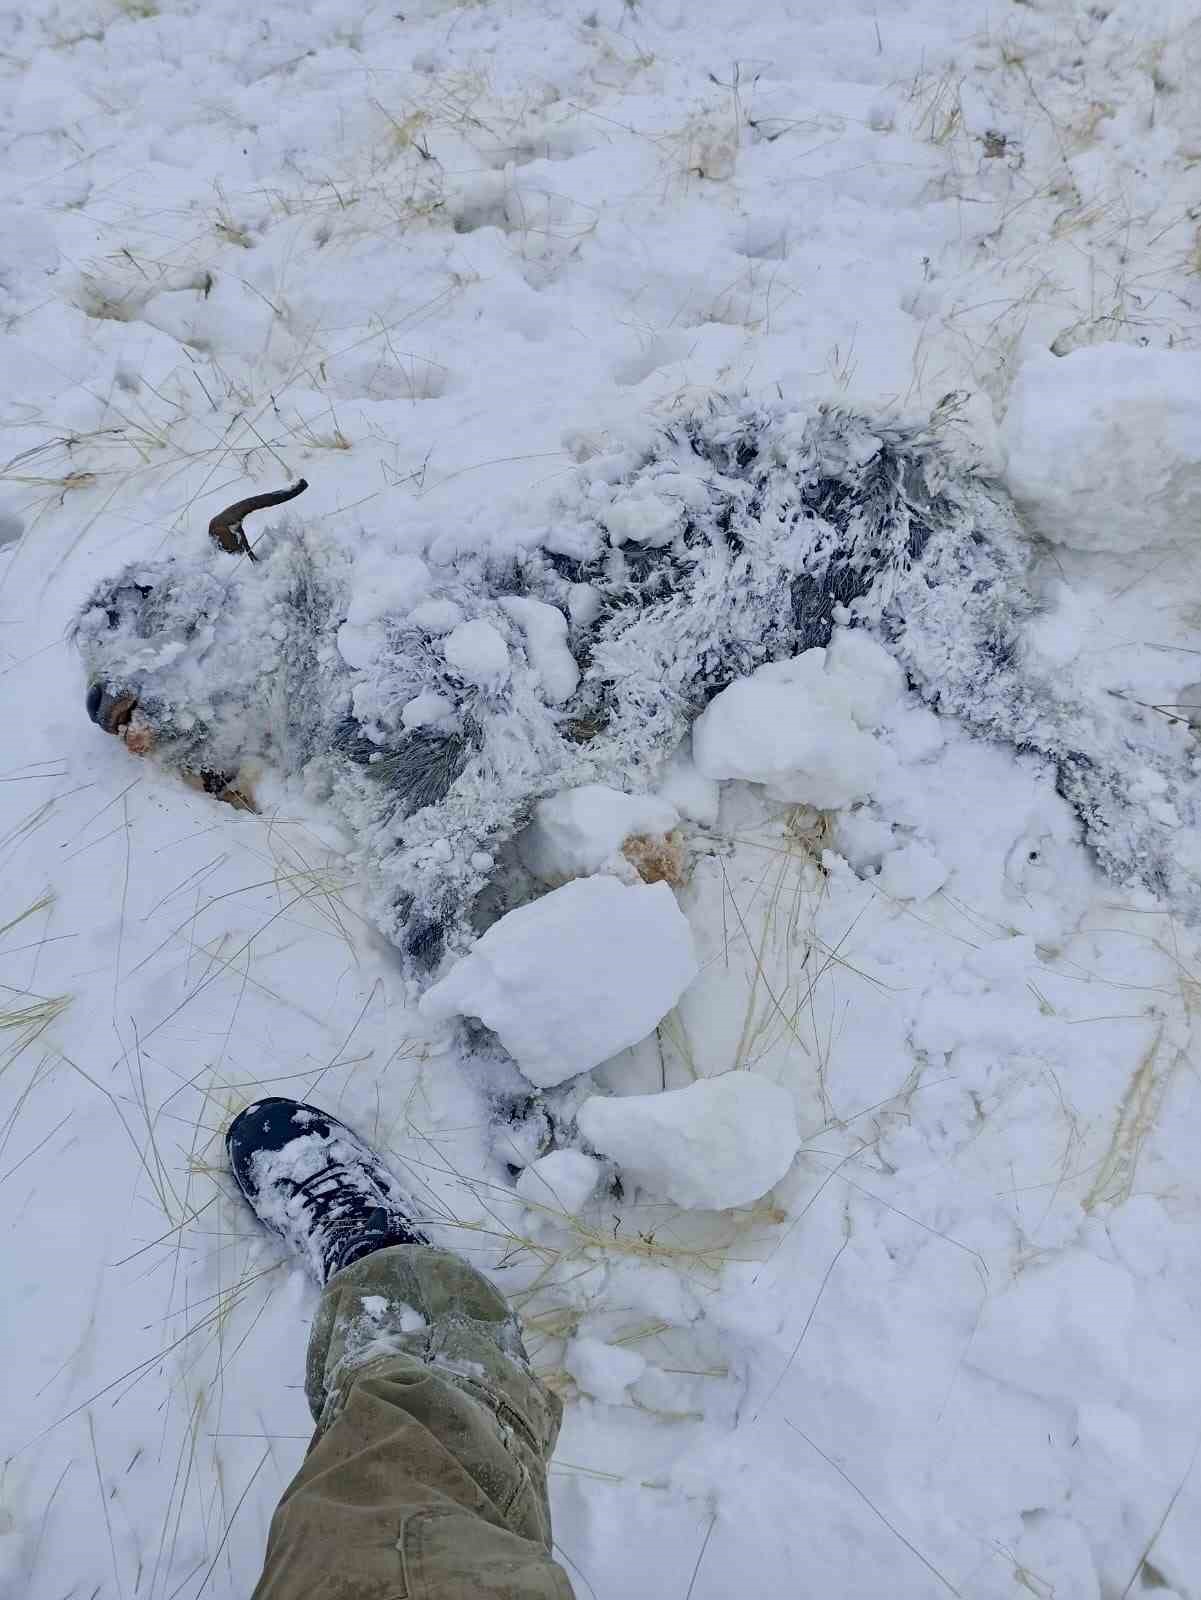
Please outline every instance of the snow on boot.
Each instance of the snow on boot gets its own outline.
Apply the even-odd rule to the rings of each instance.
[[[342,1122],[317,1108],[287,1098],[269,1097],[248,1106],[234,1119],[225,1137],[230,1164],[236,1183],[260,1220],[287,1241],[320,1283],[367,1254],[396,1244],[429,1242],[411,1220],[412,1201],[378,1155]]]

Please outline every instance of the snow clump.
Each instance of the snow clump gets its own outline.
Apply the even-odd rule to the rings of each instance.
[[[446,638],[443,649],[447,663],[469,683],[482,687],[501,683],[509,676],[510,666],[509,650],[502,636],[490,623],[480,617],[458,624]]]
[[[524,629],[529,664],[540,683],[544,698],[554,706],[569,700],[579,684],[580,671],[568,643],[568,622],[561,610],[543,601],[525,596],[502,596],[498,604]]]
[[[1048,541],[1082,550],[1125,553],[1174,542],[1201,519],[1201,352],[1157,350],[1110,342],[1076,350],[1061,359],[1045,352],[1023,366],[1013,387],[1005,427],[1008,456],[1007,482],[1013,496]]]
[[[565,1353],[564,1366],[583,1392],[602,1402],[616,1405],[625,1402],[627,1389],[642,1376],[648,1366],[645,1358],[636,1351],[609,1344],[595,1337],[578,1337],[570,1342]]]
[[[831,810],[871,793],[881,770],[884,749],[870,731],[902,690],[902,676],[896,661],[864,633],[842,631],[827,648],[815,647],[789,660],[767,663],[719,693],[698,719],[693,730],[693,752],[699,771],[712,780],[736,778],[764,784],[770,799]]]
[[[576,1149],[560,1149],[552,1151],[536,1160],[521,1173],[516,1182],[516,1192],[523,1201],[541,1211],[559,1211],[570,1217],[578,1214],[594,1192],[602,1171],[601,1164],[594,1158]]]
[[[679,819],[674,805],[650,795],[630,795],[601,784],[586,784],[538,802],[530,826],[519,836],[518,847],[523,864],[539,879],[551,885],[596,872],[618,857],[623,842],[633,835],[660,835],[669,832]]]
[[[751,1204],[770,1190],[787,1172],[800,1146],[792,1100],[785,1090],[764,1078],[745,1071],[734,1071],[681,1088],[650,1095],[589,1098],[579,1109],[577,1121],[582,1135],[600,1151],[614,1159],[627,1179],[688,1209],[719,1210]]]
[[[943,886],[949,876],[948,869],[930,849],[914,840],[887,854],[883,860],[878,881],[883,891],[894,899],[919,901],[927,899]]]
[[[461,1015],[478,1018],[495,1033],[527,1079],[539,1088],[548,1088],[588,1070],[646,1037],[675,1004],[699,971],[690,928],[666,883],[627,885],[608,875],[576,880],[502,916],[422,999],[420,1009],[433,1022]]]

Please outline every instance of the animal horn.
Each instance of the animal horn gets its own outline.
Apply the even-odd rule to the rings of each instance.
[[[232,554],[246,554],[252,562],[257,559],[247,540],[242,524],[244,517],[254,512],[289,501],[308,489],[307,481],[301,478],[291,488],[251,496],[234,503],[213,517],[209,525],[209,536],[220,549]]]

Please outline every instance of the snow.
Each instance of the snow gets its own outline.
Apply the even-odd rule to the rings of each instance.
[[[402,725],[409,730],[436,724],[449,718],[454,710],[453,703],[446,697],[426,688],[406,702],[401,714]]]
[[[545,602],[522,596],[509,596],[502,600],[503,608],[524,628],[530,661],[539,677],[546,697],[554,704],[560,704],[571,697],[579,681],[580,673],[567,641],[568,629],[567,620],[561,611]]]
[[[1044,351],[1026,360],[1014,385],[1005,422],[1009,483],[1041,534],[1053,543],[1088,550],[1130,554],[1171,543],[1201,518],[1201,417],[1196,400],[1201,390],[1201,351],[1153,349],[1118,343],[1103,343],[1058,357]]]
[[[1195,730],[1201,730],[1201,681],[1184,685],[1180,691],[1180,699],[1172,704],[1172,710],[1185,717],[1190,727]]]
[[[448,664],[470,682],[485,687],[498,685],[508,676],[510,665],[509,651],[504,639],[491,624],[482,619],[474,619],[457,625],[444,640],[443,651]]]
[[[897,899],[914,900],[926,900],[944,885],[949,875],[947,869],[935,854],[917,841],[913,841],[887,853],[883,860],[878,882],[883,892]]]
[[[657,1094],[591,1098],[582,1104],[577,1114],[580,1130],[597,1149],[615,1159],[628,1178],[685,1208],[718,1210],[751,1204],[770,1190],[787,1172],[800,1146],[791,1099],[782,1088],[750,1072],[732,1072]]]
[[[1194,3],[912,0],[897,3],[413,0],[397,7],[83,0],[0,15],[0,660],[7,757],[0,772],[0,1154],[7,1389],[0,1437],[0,1591],[37,1599],[236,1600],[254,1589],[269,1521],[312,1430],[300,1385],[315,1289],[223,1177],[222,1129],[262,1093],[307,1095],[377,1144],[446,1247],[465,1249],[522,1310],[534,1365],[568,1401],[549,1497],[579,1595],[797,1595],[798,1583],[840,1600],[1197,1597],[1201,1569],[1198,936],[1178,880],[1201,874],[1195,814],[1201,556],[1197,547],[1199,33]],[[519,706],[457,832],[437,814],[412,847],[468,905],[469,938],[538,892],[507,843],[541,798],[597,782],[673,806],[687,868],[674,891],[700,970],[656,1027],[576,1079],[539,1091],[478,1027],[426,1022],[383,926],[416,874],[387,874],[364,794],[291,757],[257,761],[255,814],[220,804],[89,724],[70,626],[99,583],[174,559],[197,580],[173,627],[137,641],[145,662],[184,672],[202,635],[212,648],[180,704],[231,755],[345,685],[346,707],[373,730],[462,731],[443,644],[473,619],[493,626],[478,702]],[[823,406],[923,426],[1022,497],[1021,615],[980,599],[967,649],[964,589],[899,581],[904,626],[850,599],[826,655],[886,645],[905,682],[863,655],[792,715],[787,799],[692,761],[683,671],[719,632],[747,645],[739,692],[753,698],[763,628],[787,615],[789,482],[812,469],[800,426]],[[595,1157],[545,1144],[589,1100],[612,1108],[752,1074],[785,1094],[803,1148],[765,1201],[721,1212],[682,1210]],[[608,686],[647,737],[616,779],[598,725],[579,728],[572,769],[532,792],[564,637],[497,600],[550,602],[530,564],[550,549],[575,666]],[[677,530],[729,513],[746,565],[780,575],[737,614],[726,571],[675,565],[661,635],[615,627],[614,598],[663,568]],[[204,527],[222,505],[306,476],[305,497],[254,522],[260,563],[210,560]],[[736,428],[740,411],[784,417],[757,476],[730,451],[701,471],[681,440],[696,415],[709,445]],[[1129,825],[1106,859],[1057,762],[1079,752]],[[570,1005],[593,958],[529,971],[528,1032],[566,978]],[[544,1162],[579,1175],[570,1213],[526,1196]],[[1039,692],[1014,710],[980,668],[989,648]],[[316,596],[312,654],[288,661],[293,618]],[[750,770],[776,771],[775,744],[758,728]],[[519,792],[511,830],[475,828]],[[845,744],[860,749],[862,774],[833,768]]]
[[[715,780],[736,778],[764,784],[771,799],[828,809],[836,808],[870,793],[878,778],[882,760],[881,747],[870,731],[891,678],[883,673],[856,680],[853,663],[830,648],[813,648],[790,660],[769,663],[723,690],[700,716],[693,729],[693,757],[702,775]],[[887,658],[891,673],[900,676],[896,663]]]
[[[575,1380],[581,1391],[597,1400],[618,1406],[626,1401],[628,1388],[643,1375],[647,1366],[646,1359],[640,1353],[608,1344],[597,1338],[577,1337],[569,1343],[564,1358],[564,1368]]]
[[[691,739],[687,749],[682,748],[674,752],[658,785],[657,795],[680,815],[707,828],[717,824],[720,808],[720,785],[700,772],[691,756]]]
[[[385,1323],[389,1332],[411,1333],[419,1331],[429,1325],[425,1317],[417,1309],[405,1302],[398,1302],[381,1295],[366,1295],[359,1298],[359,1306],[369,1322],[378,1326]]]
[[[680,816],[673,806],[652,796],[628,795],[600,784],[590,783],[538,802],[529,826],[518,838],[518,849],[527,868],[544,883],[553,885],[617,865],[621,846],[632,834],[664,835],[672,829]]]
[[[669,543],[675,537],[679,516],[679,505],[666,498],[645,491],[609,507],[604,516],[604,523],[614,547],[618,548],[628,541],[655,547]]]
[[[408,613],[409,620],[434,637],[449,633],[463,620],[461,610],[454,602],[447,599],[428,599],[413,607]]]
[[[1028,1267],[1004,1298],[986,1309],[968,1358],[971,1365],[999,1383],[1012,1385],[1053,1401],[1074,1406],[1098,1404],[1120,1393],[1128,1378],[1132,1324],[1136,1313],[1136,1292],[1128,1272],[1084,1251],[1067,1249],[1056,1262]]]
[[[575,880],[503,916],[451,970],[421,998],[420,1009],[426,1020],[439,1021],[462,1015],[477,1017],[493,1030],[531,1084],[548,1088],[591,1068],[646,1037],[668,1013],[698,972],[691,932],[666,883],[627,885],[608,875]]]
[[[350,667],[366,667],[381,648],[384,636],[377,624],[390,610],[408,611],[416,606],[429,589],[432,580],[427,563],[414,555],[384,550],[365,558],[356,565],[355,583],[348,602],[346,619],[338,631],[338,649]]]
[[[530,1206],[544,1213],[549,1210],[571,1216],[580,1212],[595,1190],[601,1175],[601,1165],[593,1158],[574,1148],[553,1151],[533,1161],[520,1175],[515,1185],[518,1196]]]

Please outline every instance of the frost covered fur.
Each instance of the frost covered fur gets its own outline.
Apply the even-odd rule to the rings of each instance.
[[[262,538],[254,568],[215,549],[197,558],[132,565],[92,596],[76,627],[91,685],[133,710],[126,740],[219,789],[251,757],[298,777],[331,804],[357,839],[374,916],[423,983],[444,957],[473,943],[472,907],[494,871],[495,850],[523,824],[537,799],[584,782],[643,789],[714,693],[760,664],[827,643],[835,618],[866,628],[895,656],[925,700],[985,735],[1048,758],[1103,867],[1120,881],[1145,883],[1182,911],[1195,912],[1197,881],[1181,839],[1195,839],[1196,792],[1187,733],[1118,699],[1084,703],[1023,662],[1022,627],[1035,605],[1025,579],[1029,547],[1008,496],[951,461],[930,431],[826,410],[814,415],[720,400],[626,450],[586,464],[536,545],[504,556],[466,555],[423,576],[419,604],[399,607],[377,624],[381,647],[362,666],[349,666],[337,643],[352,591],[349,558],[301,523]]]

